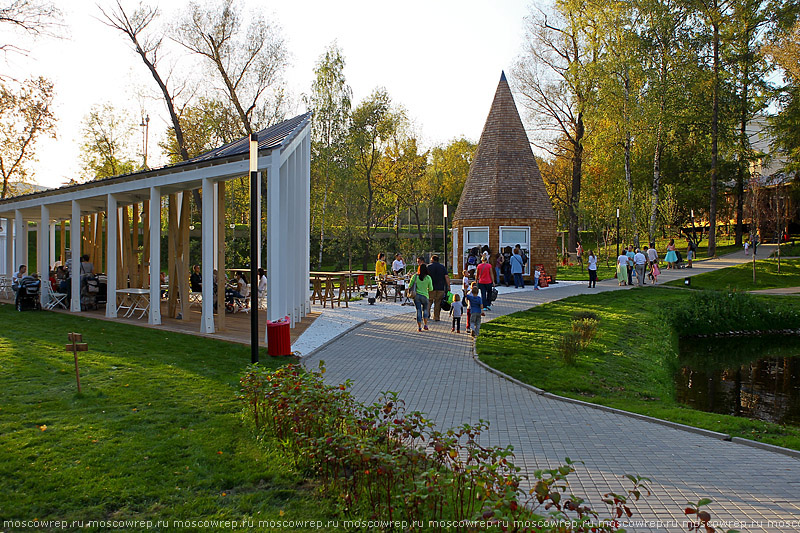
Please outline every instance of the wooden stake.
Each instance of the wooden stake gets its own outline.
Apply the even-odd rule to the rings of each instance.
[[[70,343],[66,345],[66,351],[73,353],[75,367],[77,388],[79,393],[81,392],[81,388],[77,353],[80,351],[88,351],[88,344],[82,342],[82,335],[78,333],[68,333],[68,340]]]

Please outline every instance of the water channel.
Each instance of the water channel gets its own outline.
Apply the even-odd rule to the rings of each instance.
[[[746,337],[716,338],[687,338],[680,341],[680,367],[675,377],[677,401],[698,410],[744,417],[800,427],[800,336],[776,335]]]

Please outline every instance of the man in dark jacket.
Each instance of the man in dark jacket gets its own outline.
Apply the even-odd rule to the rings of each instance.
[[[439,259],[438,255],[434,255],[430,258],[432,262],[428,265],[428,271],[432,281],[433,289],[429,294],[429,305],[433,304],[433,317],[434,321],[440,321],[441,303],[450,287],[450,280],[446,269],[443,265],[439,263]]]

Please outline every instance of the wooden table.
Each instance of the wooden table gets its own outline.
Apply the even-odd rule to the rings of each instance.
[[[312,286],[312,291],[311,302],[314,303],[318,300],[323,303],[325,309],[329,301],[332,307],[336,304],[340,307],[343,299],[346,307],[349,307],[349,299],[351,295],[351,272],[345,271],[336,271],[332,272],[320,271],[313,271],[309,273]],[[335,289],[338,282],[338,295]]]

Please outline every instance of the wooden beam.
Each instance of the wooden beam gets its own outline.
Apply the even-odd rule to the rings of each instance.
[[[65,256],[66,246],[66,221],[62,220],[60,224],[60,248],[59,259],[64,266],[66,260]]]
[[[150,234],[151,230],[150,225],[150,200],[143,202],[142,218],[143,238],[141,260],[142,288],[150,288]]]
[[[190,269],[190,231],[189,227],[191,218],[190,192],[185,190],[182,194],[180,216],[179,238],[178,243],[178,277],[181,305],[181,312],[184,319],[188,320],[190,287],[189,283]]]
[[[139,263],[139,204],[134,202],[132,209],[132,214],[131,227],[132,231],[130,236],[131,242],[129,263],[129,267],[131,280],[131,287],[141,288],[140,280]]]
[[[177,315],[178,287],[178,277],[176,255],[177,257],[177,242],[175,229],[178,228],[177,201],[177,195],[173,193],[168,196],[168,290],[168,303],[167,316],[174,319]]]

